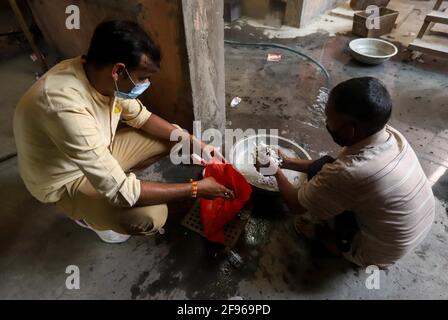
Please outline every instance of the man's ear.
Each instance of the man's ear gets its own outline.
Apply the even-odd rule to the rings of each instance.
[[[122,63],[118,63],[114,64],[112,69],[111,71],[111,75],[114,80],[117,81],[120,79],[122,79],[124,77],[125,65]]]
[[[340,137],[343,138],[346,143],[350,143],[355,140],[356,130],[356,124],[350,122],[343,126],[339,133]]]

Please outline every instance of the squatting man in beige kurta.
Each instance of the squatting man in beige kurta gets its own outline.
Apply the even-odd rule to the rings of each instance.
[[[220,197],[233,198],[233,192],[210,178],[195,182],[171,184],[138,180],[133,173],[126,173],[137,166],[168,153],[175,142],[170,141],[170,136],[174,133],[183,140],[188,139],[203,151],[204,157],[222,157],[217,149],[191,137],[187,132],[148,111],[137,97],[149,87],[151,75],[159,70],[161,57],[159,49],[150,38],[136,23],[125,21],[108,21],[100,24],[95,30],[87,55],[63,61],[52,68],[27,91],[18,104],[14,118],[14,132],[18,154],[19,172],[27,188],[34,197],[45,203],[53,203],[79,224],[96,232],[102,240],[111,243],[119,243],[127,240],[131,235],[150,235],[162,230],[167,218],[167,202],[192,197],[203,197],[209,199]],[[118,121],[124,121],[129,127],[117,130]]]

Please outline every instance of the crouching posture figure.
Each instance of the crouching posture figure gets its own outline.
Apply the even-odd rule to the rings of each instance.
[[[167,218],[167,202],[196,196],[212,199],[219,197],[232,198],[234,193],[210,178],[191,183],[167,184],[139,180],[130,170],[169,153],[172,132],[179,129],[182,140],[191,139],[188,133],[152,113],[136,98],[149,87],[151,75],[159,70],[161,56],[158,48],[149,37],[136,23],[125,21],[109,21],[101,24],[96,28],[86,57],[78,57],[60,62],[49,71],[28,90],[18,103],[14,118],[14,133],[18,154],[19,172],[27,188],[34,197],[45,203],[54,203],[82,226],[92,229],[106,242],[115,243],[126,241],[130,235],[149,235],[160,231]],[[193,139],[208,154],[216,156],[218,151],[200,141]],[[116,131],[119,121],[126,123],[129,127]]]
[[[434,198],[430,184],[425,175],[414,151],[402,134],[387,124],[392,110],[391,98],[385,86],[377,79],[367,77],[348,80],[338,85],[331,91],[325,112],[327,128],[334,141],[343,148],[335,160],[328,156],[316,161],[287,158],[283,156],[282,168],[300,171],[308,174],[308,181],[297,190],[288,181],[273,159],[266,159],[266,155],[259,155],[261,163],[269,163],[278,183],[281,194],[291,209],[300,214],[308,213],[312,224],[306,224],[302,218],[296,222],[296,229],[300,234],[324,240],[328,247],[332,244],[334,249],[341,253],[349,260],[361,266],[374,265],[387,268],[419,245],[428,233],[434,220],[435,208]],[[327,221],[324,227],[316,222]]]

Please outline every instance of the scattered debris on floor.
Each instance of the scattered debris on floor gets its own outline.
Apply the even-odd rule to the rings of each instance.
[[[231,102],[230,105],[233,109],[234,108],[240,104],[242,100],[240,97],[234,97]]]

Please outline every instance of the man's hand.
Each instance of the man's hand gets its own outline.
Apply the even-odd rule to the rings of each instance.
[[[307,173],[310,165],[314,162],[314,160],[302,159],[290,157],[287,156],[279,150],[278,151],[278,155],[281,160],[281,165],[279,166],[283,169],[287,169],[304,173]]]
[[[280,159],[280,168],[283,168],[285,164],[289,162],[290,160],[279,148],[277,151],[278,158]]]
[[[202,151],[202,156],[207,163],[211,162],[212,159],[215,159],[223,163],[226,163],[224,156],[221,153],[219,148],[209,145],[202,143],[201,147]]]
[[[217,198],[224,198],[228,200],[231,200],[235,198],[233,191],[216,182],[216,181],[213,177],[209,177],[202,180],[198,181],[198,196],[210,200]]]
[[[299,203],[298,198],[298,190],[289,182],[287,178],[282,171],[283,170],[278,170],[275,176],[279,189],[281,195],[292,212],[298,214],[302,214],[306,212],[305,208]]]
[[[196,148],[200,148],[201,154],[202,155],[198,155],[204,163],[201,163],[204,165],[212,162],[212,160],[216,160],[223,163],[227,163],[227,162],[224,157],[220,151],[220,148],[209,145],[195,137],[194,135],[191,136],[192,140],[192,145],[193,153],[196,151],[200,151]]]

